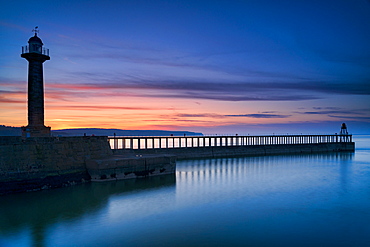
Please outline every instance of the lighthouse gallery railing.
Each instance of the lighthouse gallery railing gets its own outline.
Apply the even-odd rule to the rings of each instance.
[[[39,51],[38,52],[32,51],[30,49],[29,45],[25,45],[27,46],[22,46],[22,54],[29,53],[38,53],[44,55],[49,56],[49,50],[48,48],[44,48],[44,47]]]
[[[327,143],[348,142],[352,142],[352,135],[339,135],[282,135],[260,136],[135,136],[120,136],[108,137],[108,140],[112,149],[148,149],[171,148],[191,148],[214,147],[243,146],[268,145],[300,144],[312,144]]]

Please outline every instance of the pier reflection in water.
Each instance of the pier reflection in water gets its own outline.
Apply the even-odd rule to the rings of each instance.
[[[90,184],[62,189],[1,197],[0,212],[0,246],[101,246],[292,246],[315,246],[320,245],[351,246],[367,243],[370,217],[370,188],[370,172],[361,156],[355,157],[353,153],[335,153],[331,154],[265,156],[259,157],[207,159],[186,160],[178,161],[176,175],[162,176],[145,179]]]
[[[313,191],[315,187],[323,186],[324,184],[334,182],[328,177],[339,179],[339,185],[346,190],[348,171],[348,163],[353,159],[353,153],[329,153],[325,154],[266,156],[234,158],[203,159],[197,160],[185,160],[180,162],[177,168],[176,191],[180,198],[186,201],[192,201],[188,199],[196,197],[202,200],[210,200],[218,195],[226,198],[238,196],[247,197],[256,195],[261,196],[272,191],[275,193],[281,193],[292,190],[292,186],[296,190],[300,189]],[[234,188],[234,193],[228,193],[229,188]],[[326,176],[329,179],[321,179]]]
[[[141,179],[122,180],[117,182],[97,183],[90,183],[77,186],[47,191],[43,191],[17,194],[0,197],[0,246],[8,246],[5,241],[2,243],[2,238],[7,237],[14,238],[14,242],[10,246],[31,246],[31,242],[34,246],[47,246],[45,239],[50,238],[49,229],[53,225],[74,223],[86,217],[93,217],[97,214],[105,214],[106,208],[110,201],[116,196],[140,195],[141,191],[153,191],[165,188],[174,188],[175,184],[175,174],[166,175]],[[71,238],[69,244],[74,243]]]

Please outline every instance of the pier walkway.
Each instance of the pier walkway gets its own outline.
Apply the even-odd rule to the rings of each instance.
[[[163,149],[185,148],[222,147],[249,146],[274,145],[310,144],[339,143],[352,143],[352,135],[349,134],[345,135],[340,135],[337,134],[333,135],[279,135],[257,136],[216,136],[143,136],[114,136],[108,137],[109,144],[113,150],[134,150]]]

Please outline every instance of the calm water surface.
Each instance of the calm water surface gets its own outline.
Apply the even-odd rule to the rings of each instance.
[[[205,159],[178,161],[176,174],[145,179],[90,184],[54,190],[20,194],[0,197],[0,246],[175,246],[370,246],[370,136],[353,136],[356,143],[356,152],[352,153],[276,156],[236,158]]]

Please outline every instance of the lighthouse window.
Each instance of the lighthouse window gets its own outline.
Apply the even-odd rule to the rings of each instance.
[[[32,51],[33,49],[33,52],[41,53],[41,46],[37,45],[38,44],[33,44],[32,49],[33,47]]]

